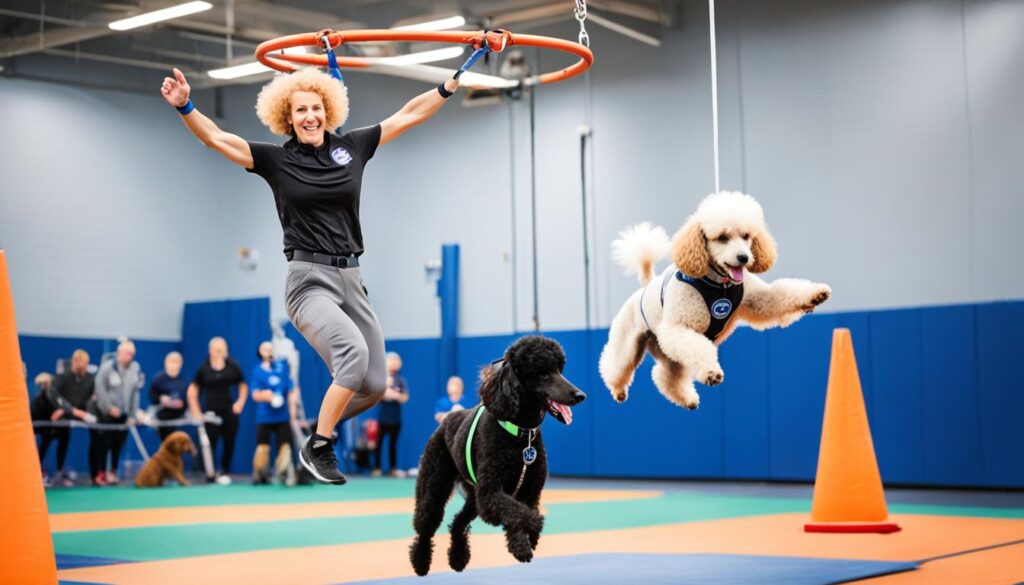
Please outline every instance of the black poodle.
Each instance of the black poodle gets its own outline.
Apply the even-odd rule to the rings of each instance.
[[[433,536],[442,522],[445,506],[458,479],[467,499],[450,526],[451,544],[448,554],[450,568],[462,572],[470,558],[468,536],[470,523],[478,514],[487,524],[504,526],[509,551],[519,562],[530,562],[543,526],[543,517],[537,509],[547,474],[546,456],[540,434],[540,424],[548,413],[564,424],[572,423],[571,407],[583,401],[586,395],[562,376],[565,363],[564,351],[556,341],[539,336],[527,336],[518,340],[506,350],[505,355],[483,371],[479,391],[481,406],[449,414],[428,441],[421,459],[417,481],[414,526],[416,536],[410,548],[410,559],[416,573],[422,576],[428,573],[432,559]],[[467,449],[467,438],[471,436],[471,449]]]

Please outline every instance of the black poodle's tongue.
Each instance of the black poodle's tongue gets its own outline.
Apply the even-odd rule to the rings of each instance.
[[[568,425],[572,424],[572,409],[567,405],[548,400],[548,406],[551,413],[555,418],[564,424]]]

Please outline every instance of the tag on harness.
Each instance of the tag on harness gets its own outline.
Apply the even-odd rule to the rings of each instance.
[[[523,458],[524,464],[529,465],[535,461],[537,457],[537,451],[533,446],[529,446],[523,449]]]

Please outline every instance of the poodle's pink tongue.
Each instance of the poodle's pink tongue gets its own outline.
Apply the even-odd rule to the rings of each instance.
[[[572,422],[572,412],[570,407],[566,405],[554,402],[555,401],[549,401],[550,405],[564,418],[565,424],[570,425]]]
[[[736,267],[728,266],[730,274],[730,278],[735,282],[742,282],[744,277],[743,267]]]

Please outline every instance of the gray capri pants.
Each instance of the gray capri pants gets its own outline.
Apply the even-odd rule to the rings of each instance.
[[[289,261],[285,292],[285,301],[288,314],[292,322],[305,338],[316,350],[332,372],[334,384],[354,390],[356,394],[342,413],[342,421],[375,406],[383,397],[386,387],[386,373],[384,339],[380,325],[369,301],[358,267],[338,268],[305,261]]]

